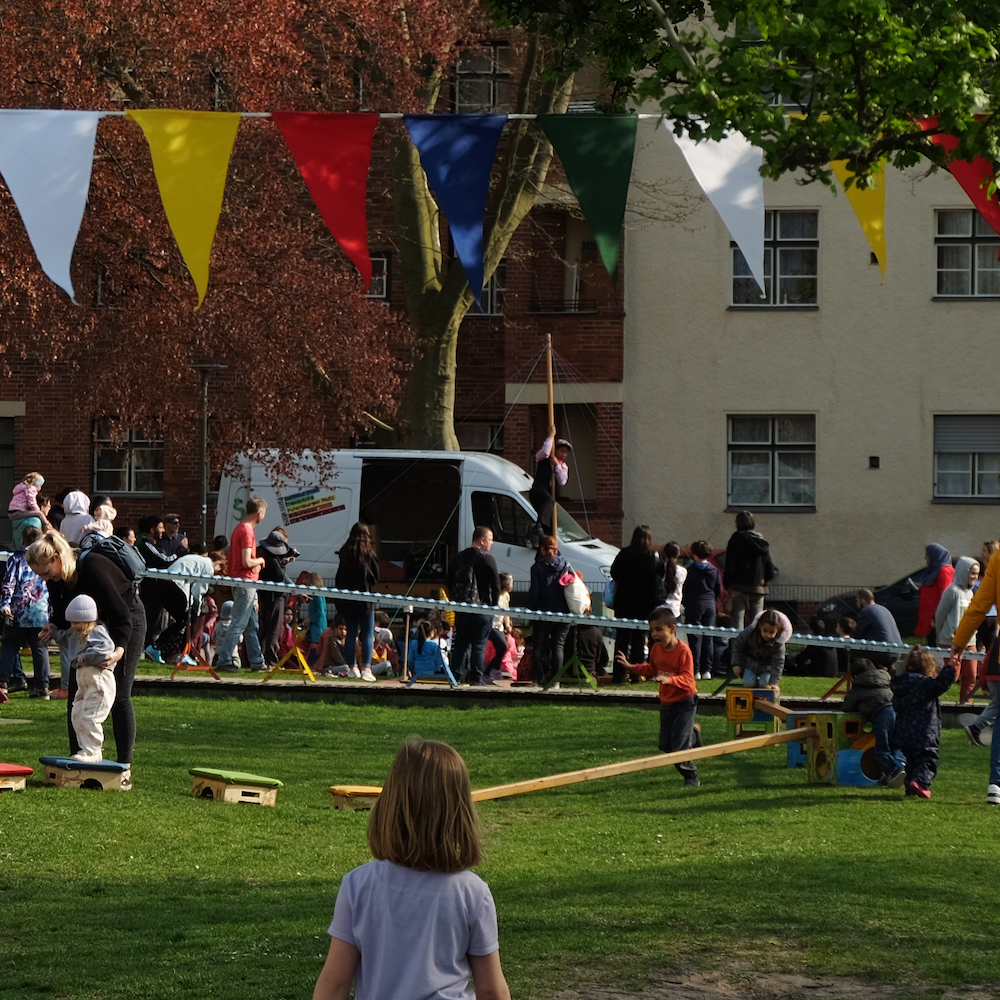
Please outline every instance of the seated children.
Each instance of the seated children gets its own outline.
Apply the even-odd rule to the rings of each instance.
[[[617,654],[616,661],[618,667],[643,677],[652,677],[660,682],[659,697],[661,701],[659,747],[664,753],[692,748],[700,744],[694,722],[698,699],[691,649],[677,638],[677,621],[673,612],[666,608],[657,608],[649,620],[652,641],[650,646],[649,663],[629,664],[623,651]],[[689,761],[674,765],[684,779],[684,786],[697,787],[700,782],[694,762]]]
[[[294,621],[294,609],[291,607],[285,607],[283,614],[283,622],[280,635],[278,651],[279,661],[293,648],[295,640],[293,625]]]
[[[345,677],[349,676],[350,668],[345,647],[348,629],[346,622],[342,615],[336,613],[331,628],[324,635],[326,642],[323,660],[318,663],[318,667],[325,676],[336,676]],[[356,654],[354,659],[356,663]]]
[[[879,787],[900,788],[906,780],[906,759],[901,750],[894,746],[894,734],[896,715],[892,702],[891,678],[889,672],[864,658],[856,658],[851,662],[850,669],[853,679],[852,687],[844,697],[843,708],[844,713],[858,713],[871,723],[875,741],[875,754],[883,773],[878,782]]]
[[[937,771],[941,726],[939,698],[954,682],[956,673],[955,668],[950,661],[939,670],[937,659],[926,648],[914,647],[907,658],[904,673],[892,679],[893,702],[896,711],[895,744],[905,755],[907,766],[906,796],[931,798],[930,785]]]
[[[103,760],[103,723],[109,715],[117,690],[113,664],[105,666],[105,662],[115,651],[115,644],[106,628],[98,622],[97,604],[89,595],[78,595],[67,604],[65,615],[70,627],[64,630],[52,628],[52,634],[66,651],[70,664],[75,673],[76,689],[71,712],[71,722],[79,749],[71,754],[71,759],[88,763],[97,763]]]
[[[408,672],[411,677],[429,677],[437,675],[447,677],[449,672],[441,647],[436,640],[434,629],[429,620],[420,620],[416,626],[416,637],[410,640],[408,651]]]
[[[743,687],[756,687],[777,686],[784,668],[785,644],[793,631],[790,621],[783,613],[772,610],[767,610],[758,615],[754,623],[743,630],[732,643],[732,668],[735,675],[742,678]]]

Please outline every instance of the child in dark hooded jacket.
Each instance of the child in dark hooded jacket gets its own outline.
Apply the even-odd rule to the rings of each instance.
[[[878,782],[879,787],[900,788],[906,780],[905,764],[906,760],[901,750],[893,747],[896,714],[892,702],[891,676],[886,669],[877,666],[868,659],[856,658],[851,663],[852,687],[844,697],[843,708],[844,713],[858,713],[871,722],[875,743],[875,754],[883,772]]]
[[[927,649],[916,647],[910,653],[906,662],[906,672],[892,679],[893,702],[897,713],[894,741],[906,756],[907,766],[906,795],[931,798],[930,785],[937,772],[941,729],[939,697],[955,682],[956,668],[949,662],[939,670],[937,660]]]

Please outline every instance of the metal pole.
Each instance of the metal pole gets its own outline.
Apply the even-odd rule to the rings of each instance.
[[[554,406],[554,393],[552,355],[552,340],[551,335],[547,335],[546,357],[547,367],[548,420],[550,429],[555,427]],[[556,481],[555,466],[552,466],[551,482],[550,486],[552,497],[552,535],[558,539],[557,529],[558,531],[556,501]],[[555,455],[555,436],[553,430],[553,441],[550,455]]]

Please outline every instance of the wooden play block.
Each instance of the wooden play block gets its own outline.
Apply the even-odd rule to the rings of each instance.
[[[26,786],[26,778],[34,773],[32,768],[12,763],[0,762],[0,792],[24,790]]]
[[[98,763],[84,763],[67,757],[44,756],[39,759],[44,766],[44,784],[59,787],[84,788],[102,790],[128,790],[131,786],[130,765],[105,759]]]
[[[277,789],[284,784],[278,779],[247,773],[206,768],[192,768],[189,772],[194,778],[191,796],[236,804],[253,804],[271,806],[276,805]]]
[[[382,790],[380,786],[366,786],[338,785],[329,787],[328,792],[334,797],[334,808],[344,810],[357,810],[372,809]]]

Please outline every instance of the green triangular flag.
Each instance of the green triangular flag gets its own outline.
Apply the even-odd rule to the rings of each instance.
[[[617,269],[619,242],[624,217],[637,133],[637,118],[633,116],[589,115],[544,115],[537,118],[564,166],[570,186],[579,203],[613,284],[617,286]]]

